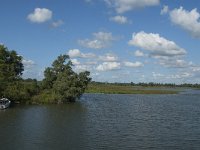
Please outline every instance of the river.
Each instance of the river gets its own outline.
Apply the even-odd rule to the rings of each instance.
[[[0,111],[0,149],[3,150],[100,150],[114,150],[153,149],[157,150],[190,149],[200,149],[200,97],[199,93],[191,94],[191,92],[186,94],[166,95],[118,95],[96,94],[84,94],[81,99],[75,103],[63,105],[38,105],[18,106],[10,108],[6,110]]]

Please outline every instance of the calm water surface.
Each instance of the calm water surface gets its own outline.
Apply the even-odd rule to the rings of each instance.
[[[199,93],[192,94],[190,93],[175,95],[116,95],[94,94],[85,94],[77,103],[64,105],[52,105],[30,106],[19,106],[2,111],[0,111],[0,149],[3,150],[96,150],[100,149],[111,150],[155,149],[161,150],[186,149],[200,149],[200,97]]]

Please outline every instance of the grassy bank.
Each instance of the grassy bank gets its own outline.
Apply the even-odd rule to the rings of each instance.
[[[105,84],[89,84],[87,89],[86,92],[87,93],[96,93],[113,94],[178,94],[179,92],[179,90],[171,88],[155,87],[142,87],[127,85],[123,85]]]

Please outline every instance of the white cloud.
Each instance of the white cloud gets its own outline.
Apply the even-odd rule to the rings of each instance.
[[[72,64],[75,65],[80,65],[81,63],[76,59],[71,59]]]
[[[95,58],[97,56],[95,54],[91,53],[82,53],[82,58]]]
[[[186,68],[182,68],[180,74],[179,72],[177,77],[175,73],[173,76],[169,76],[171,77],[173,77],[179,79],[183,78],[182,79],[181,81],[189,83],[194,83],[192,84],[199,83],[200,79],[200,66],[198,65],[192,64],[192,66]]]
[[[84,71],[90,71],[92,69],[91,66],[87,65],[77,65],[74,67],[74,71],[79,72],[77,73]]]
[[[96,32],[98,33],[93,33],[94,38],[93,39],[89,39],[79,40],[78,43],[83,46],[88,48],[95,49],[100,49],[105,48],[111,45],[112,41],[115,39],[112,34],[113,33],[107,32]]]
[[[61,20],[57,20],[59,21],[55,21],[51,23],[51,26],[55,28],[56,28],[64,24],[65,23]]]
[[[136,61],[135,63],[126,61],[125,63],[124,61],[124,65],[127,67],[133,67],[134,68],[139,67],[143,67],[144,66],[143,63]]]
[[[168,40],[162,37],[161,38],[159,34],[150,33],[146,33],[143,31],[140,32],[135,34],[133,34],[132,38],[129,42],[130,45],[136,46],[145,50],[147,50],[151,52],[151,55],[158,56],[178,56],[185,55],[186,53],[186,51],[182,48],[178,46],[175,42]]]
[[[194,64],[192,62],[188,62],[184,60],[176,58],[170,58],[172,59],[169,58],[167,59],[160,59],[159,64],[165,67],[174,68],[186,68],[191,66]]]
[[[170,18],[172,22],[173,23],[179,26],[184,29],[188,32],[194,37],[200,38],[200,23],[199,18],[200,20],[200,15],[196,8],[191,10],[192,11],[188,11],[184,9],[183,8],[183,7],[178,8],[180,9],[175,9],[170,12]]]
[[[200,67],[198,66],[194,66],[193,68],[192,66],[192,71],[195,72],[200,72]]]
[[[84,40],[79,40],[79,44],[85,47],[93,49],[101,49],[105,47],[105,45],[103,44],[104,43],[98,40],[92,40],[86,39]]]
[[[99,60],[101,61],[108,62],[113,62],[118,60],[118,57],[115,55],[108,53],[103,56],[99,56]]]
[[[172,79],[181,79],[188,78],[193,76],[193,74],[188,72],[181,72],[183,73],[173,74],[168,76],[165,78]]]
[[[80,51],[81,50],[75,49],[71,49],[73,50],[69,50],[68,55],[72,58],[77,57],[81,57],[82,55]]]
[[[111,21],[115,22],[119,24],[126,24],[130,22],[127,18],[128,17],[118,15],[117,16],[111,17],[110,20]]]
[[[27,59],[22,59],[22,62],[24,66],[24,69],[22,77],[25,78],[30,78],[40,80],[42,80],[44,76],[43,75],[44,69],[39,68],[39,67],[33,60]]]
[[[99,32],[92,34],[94,35],[96,39],[103,41],[110,41],[114,40],[114,37],[113,37],[111,32]]]
[[[87,65],[96,65],[98,63],[95,61],[88,61],[84,63]]]
[[[52,17],[53,12],[51,10],[44,8],[35,8],[34,12],[30,14],[29,14],[27,18],[32,22],[37,23],[43,23],[51,19]]]
[[[157,79],[157,78],[164,77],[164,75],[159,73],[152,72],[153,77]]]
[[[77,59],[71,59],[71,61],[73,65],[73,70],[78,73],[82,72],[83,71],[88,71],[93,72],[94,68],[95,70],[94,64],[95,66],[97,62],[84,62],[86,61],[81,62]]]
[[[166,5],[164,5],[160,13],[162,15],[167,14],[169,11],[169,7]]]
[[[134,54],[136,57],[144,57],[145,55],[142,51],[138,50],[136,50]]]
[[[23,58],[22,63],[24,65],[25,71],[27,69],[31,69],[35,64],[35,62],[31,60],[24,59]]]
[[[103,63],[97,66],[96,70],[99,71],[107,71],[120,69],[120,65],[122,65],[118,62],[103,62]]]
[[[117,13],[122,13],[133,10],[139,8],[143,8],[149,6],[154,6],[159,4],[161,2],[158,0],[104,0],[110,7],[114,7]]]
[[[189,81],[190,83],[194,83],[194,82],[190,80],[193,79],[194,75],[193,73],[186,71],[180,71],[182,72],[177,72],[173,74],[164,74],[152,72],[152,76],[155,82],[170,83],[175,83],[173,82],[181,84]]]
[[[96,57],[96,55],[92,53],[83,53],[78,49],[72,49],[68,51],[68,56],[69,54],[70,58],[92,58]]]

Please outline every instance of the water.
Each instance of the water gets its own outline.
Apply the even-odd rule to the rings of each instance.
[[[0,149],[3,150],[99,150],[97,149],[110,150],[157,149],[167,150],[180,149],[200,149],[200,95],[196,94],[162,95],[116,95],[94,94],[85,94],[77,103],[64,105],[19,106],[2,111],[0,111]]]

